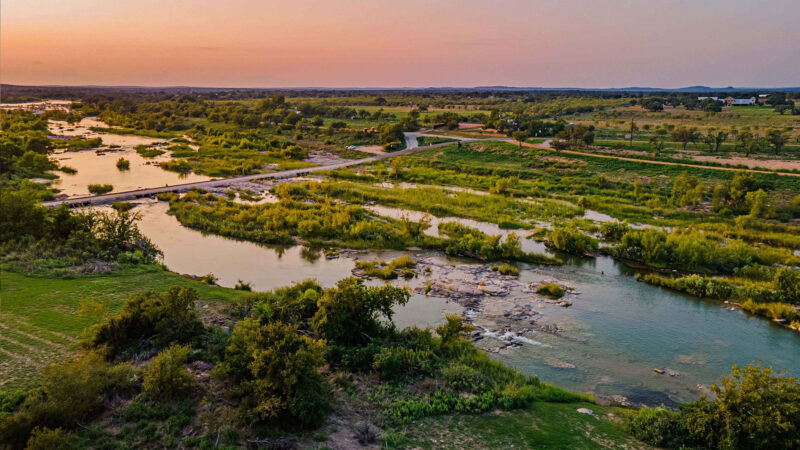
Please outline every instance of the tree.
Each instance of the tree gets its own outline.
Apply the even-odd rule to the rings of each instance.
[[[770,213],[767,194],[763,189],[756,190],[758,191],[748,192],[745,196],[745,201],[750,210],[749,215],[755,218],[765,218],[771,215]]]
[[[551,146],[558,152],[567,148],[568,146],[568,142],[560,138],[556,137],[551,142]]]
[[[699,138],[699,133],[696,128],[692,127],[689,128],[681,126],[672,131],[672,136],[673,140],[683,143],[683,150],[686,150],[687,144],[690,142],[696,142]]]
[[[635,132],[639,129],[637,125],[634,121],[635,120],[631,119],[629,130],[630,134],[629,138],[629,145],[632,146],[632,144],[634,137]]]
[[[735,141],[735,148],[745,151],[749,155],[752,139],[753,141],[753,135],[747,131],[736,134]]]
[[[770,143],[774,146],[776,155],[780,153],[780,151],[784,145],[788,142],[788,136],[780,130],[776,129],[771,129],[767,134],[767,138]]]
[[[512,134],[513,139],[517,141],[518,141],[519,147],[521,150],[522,144],[528,137],[528,133],[525,131],[520,130],[518,131],[514,131]]]
[[[746,156],[748,156],[752,153],[765,153],[769,148],[769,142],[766,138],[762,137],[758,137],[750,140],[749,144],[746,148]]]
[[[664,148],[664,144],[663,139],[658,136],[659,135],[655,135],[650,137],[649,141],[653,150],[653,153],[656,157],[660,155]]]
[[[118,314],[95,326],[89,339],[89,345],[96,348],[104,348],[108,357],[113,357],[126,350],[137,349],[143,342],[151,342],[162,346],[175,342],[187,342],[202,331],[203,327],[193,303],[199,298],[199,293],[194,289],[183,287],[173,287],[162,293],[151,291],[135,294],[127,299],[123,310]]]
[[[730,373],[723,378],[720,384],[712,384],[711,389],[717,397],[713,404],[715,415],[722,423],[723,429],[717,430],[720,434],[719,446],[723,448],[789,448],[800,443],[800,386],[796,378],[777,376],[769,366],[761,367],[750,364],[744,368],[733,366]]]
[[[652,112],[663,111],[664,101],[662,98],[649,97],[640,101],[640,105],[644,108]]]
[[[800,271],[786,267],[777,269],[773,281],[775,288],[780,294],[782,296],[782,300],[793,303],[800,302]]]
[[[399,157],[397,157],[392,159],[390,166],[391,168],[391,176],[394,178],[400,178],[402,172],[403,164],[403,160]]]
[[[727,133],[723,131],[718,131],[714,136],[714,150],[715,152],[719,152],[721,146],[725,141],[727,138]]]
[[[312,327],[321,337],[342,345],[363,344],[380,335],[385,330],[383,321],[391,322],[394,305],[403,305],[408,301],[410,294],[406,289],[390,286],[373,287],[364,285],[363,280],[351,277],[340,280],[335,287],[326,290],[317,303],[318,309],[312,320]]]
[[[797,449],[800,445],[800,387],[797,378],[775,374],[770,366],[761,367],[751,364],[744,368],[733,366],[730,373],[723,377],[720,384],[712,383],[711,390],[716,396],[711,402],[705,398],[682,405],[675,413],[662,408],[642,408],[631,415],[629,427],[634,436],[648,443],[659,447],[676,448],[753,449]]]

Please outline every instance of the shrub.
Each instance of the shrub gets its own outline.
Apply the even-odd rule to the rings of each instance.
[[[800,303],[800,270],[796,270],[789,268],[779,268],[775,274],[773,282],[776,290],[786,301],[794,303]]]
[[[32,430],[36,427],[55,429],[60,428],[70,429],[93,418],[103,410],[104,399],[109,396],[119,394],[129,390],[133,382],[133,373],[130,366],[126,364],[111,367],[99,354],[91,352],[74,361],[45,367],[43,371],[41,387],[32,391],[16,413],[2,418],[0,422],[0,442],[11,447],[23,447],[30,437]],[[40,430],[36,437],[44,443],[52,438],[54,431]]]
[[[477,392],[486,389],[486,382],[483,377],[482,373],[478,370],[461,362],[455,362],[442,369],[441,376],[446,383],[455,390],[470,392]]]
[[[410,294],[406,289],[390,286],[372,287],[364,286],[363,281],[352,277],[339,281],[335,287],[325,291],[317,303],[318,309],[312,320],[312,327],[323,338],[339,344],[349,345],[364,343],[381,334],[386,329],[383,320],[391,321],[394,305],[404,305],[408,301]]]
[[[250,282],[246,282],[239,279],[237,283],[234,287],[235,290],[246,291],[252,291],[252,286]]]
[[[742,304],[742,308],[750,313],[763,316],[772,319],[777,319],[789,322],[800,320],[800,312],[791,304],[776,302],[771,302],[767,303],[763,302],[757,302],[749,299]]]
[[[631,414],[627,426],[634,436],[652,445],[670,448],[691,448],[695,447],[732,449],[737,448],[762,448],[769,449],[796,448],[800,439],[800,408],[796,407],[800,399],[800,385],[796,378],[774,374],[770,366],[760,367],[751,364],[745,368],[734,366],[719,385],[712,384],[711,389],[715,396],[710,402],[704,398],[696,402],[685,404],[676,412],[667,411],[662,408],[651,409],[645,408]]]
[[[59,450],[71,447],[74,437],[69,433],[60,428],[53,429],[36,427],[31,433],[31,436],[27,443],[26,450]]]
[[[404,255],[393,260],[388,264],[384,261],[356,261],[355,265],[357,269],[363,270],[365,275],[369,277],[379,278],[384,280],[395,279],[398,277],[398,272],[405,278],[411,278],[417,273],[412,270],[416,264],[415,260],[406,255]]]
[[[188,395],[195,389],[197,383],[185,366],[190,350],[190,346],[178,346],[173,344],[167,349],[158,354],[145,371],[143,379],[144,394],[151,400],[158,401],[163,399],[170,400],[176,400]]]
[[[608,222],[601,224],[600,231],[604,239],[612,241],[619,241],[625,233],[631,230],[631,228],[626,221],[621,222],[617,221],[613,222]]]
[[[500,266],[492,265],[491,269],[500,273],[504,275],[517,276],[519,275],[519,269],[515,266],[511,265],[507,263],[504,263]]]
[[[88,184],[88,191],[92,194],[99,195],[108,193],[113,190],[113,186],[109,184]]]
[[[582,256],[598,251],[598,244],[597,240],[584,234],[575,226],[570,225],[568,226],[555,227],[552,231],[548,233],[548,241],[551,246],[557,250],[572,254]]]
[[[226,358],[214,370],[215,376],[231,378],[240,385],[236,390],[241,398],[240,409],[245,419],[259,421],[292,419],[304,426],[318,425],[330,412],[332,399],[332,386],[319,374],[319,369],[325,362],[323,355],[325,350],[325,342],[298,334],[296,326],[279,323],[261,324],[251,318],[246,318],[237,324],[231,336],[230,344],[226,351]]]
[[[150,291],[133,295],[127,299],[125,305],[120,313],[93,327],[88,343],[93,348],[105,348],[108,357],[114,357],[125,351],[137,351],[142,345],[164,346],[172,342],[185,343],[202,331],[203,327],[198,318],[194,303],[198,298],[198,292],[194,289],[182,287],[173,287],[162,293]]]
[[[116,163],[116,168],[117,166],[118,170],[123,171],[129,170],[130,166],[130,161],[123,158],[119,158]]]
[[[411,375],[425,376],[431,374],[433,370],[433,352],[426,350],[419,350],[400,347],[384,347],[375,355],[374,359],[373,366],[382,379],[397,381]]]
[[[536,292],[543,295],[556,299],[561,298],[565,292],[557,283],[552,282],[550,283],[545,283],[537,286]]]

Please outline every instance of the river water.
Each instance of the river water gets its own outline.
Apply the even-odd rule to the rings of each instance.
[[[92,118],[85,118],[77,124],[71,125],[61,121],[49,121],[49,130],[52,136],[82,136],[88,138],[100,137],[103,141],[102,154],[97,154],[94,149],[75,151],[58,151],[52,156],[59,164],[73,167],[79,171],[75,174],[68,174],[57,172],[60,178],[52,183],[52,187],[60,190],[59,194],[72,197],[89,195],[88,184],[109,184],[113,186],[113,192],[117,192],[182,183],[210,180],[210,177],[192,173],[180,174],[161,169],[157,163],[169,160],[169,152],[154,158],[144,158],[134,151],[137,145],[149,145],[166,142],[162,139],[128,135],[120,135],[91,131],[90,127],[107,128],[104,123]],[[130,169],[123,171],[117,170],[116,163],[121,157],[130,161]],[[112,144],[120,148],[108,149]]]
[[[800,341],[796,333],[740,311],[730,311],[719,304],[694,298],[635,281],[631,270],[606,257],[593,259],[574,259],[560,267],[521,266],[520,282],[527,283],[551,279],[573,287],[578,294],[566,295],[573,306],[566,308],[542,301],[532,294],[515,289],[506,297],[485,297],[482,312],[471,314],[475,324],[489,332],[476,345],[505,363],[559,386],[604,397],[622,396],[635,404],[674,404],[695,399],[734,364],[744,365],[760,360],[777,368],[800,374]],[[239,279],[251,282],[255,290],[267,290],[315,277],[326,288],[351,274],[355,259],[392,259],[403,254],[433,259],[440,264],[464,264],[466,260],[449,258],[436,252],[368,251],[327,259],[323,255],[312,261],[305,257],[301,247],[273,248],[201,233],[184,227],[172,216],[166,214],[168,207],[164,202],[148,201],[136,207],[143,217],[139,228],[164,251],[164,263],[173,271],[195,275],[214,274],[222,286],[232,287]],[[445,312],[465,312],[464,308],[447,300],[418,294],[405,307],[397,309],[395,321],[399,326],[432,326],[441,321]],[[539,329],[506,317],[505,312],[520,304],[531,305],[537,311]],[[522,345],[498,350],[502,342],[490,336],[503,334],[508,328],[520,333]],[[392,282],[397,285],[419,286],[437,277],[435,270],[430,277],[422,274],[413,280]],[[495,225],[449,218],[478,227],[487,232],[497,232]],[[524,238],[528,250],[541,251],[540,245]],[[372,208],[376,213],[399,214],[398,209]],[[556,332],[541,331],[542,325],[557,328]],[[678,375],[654,373],[656,367]]]

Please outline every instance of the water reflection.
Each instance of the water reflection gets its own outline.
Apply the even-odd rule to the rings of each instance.
[[[145,158],[136,153],[135,146],[163,142],[163,139],[150,138],[138,136],[123,136],[92,131],[88,128],[106,125],[94,119],[86,118],[74,126],[58,121],[50,121],[49,125],[51,133],[64,136],[83,136],[89,138],[100,137],[105,145],[118,145],[120,148],[110,149],[103,148],[99,153],[93,150],[71,151],[59,151],[52,156],[61,164],[77,169],[77,174],[56,173],[61,177],[50,186],[60,190],[60,194],[72,197],[89,195],[88,184],[109,184],[113,186],[113,192],[118,192],[190,182],[210,180],[208,176],[192,174],[180,174],[163,170],[156,164],[170,159],[168,153],[154,158]],[[131,162],[129,170],[121,171],[116,168],[116,161],[123,157]]]

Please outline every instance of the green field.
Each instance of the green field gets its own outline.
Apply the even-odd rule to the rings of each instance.
[[[229,301],[239,296],[241,292],[209,285],[175,273],[166,271],[155,265],[139,269],[130,269],[104,274],[78,277],[70,279],[31,277],[3,270],[0,276],[0,294],[2,298],[0,324],[0,367],[3,389],[11,389],[29,386],[37,380],[37,374],[43,366],[63,360],[76,350],[83,330],[100,319],[104,311],[108,313],[118,313],[126,298],[138,291],[151,290],[162,291],[172,286],[191,286],[199,291],[201,300],[209,302]],[[89,303],[102,305],[102,309],[84,313]]]

